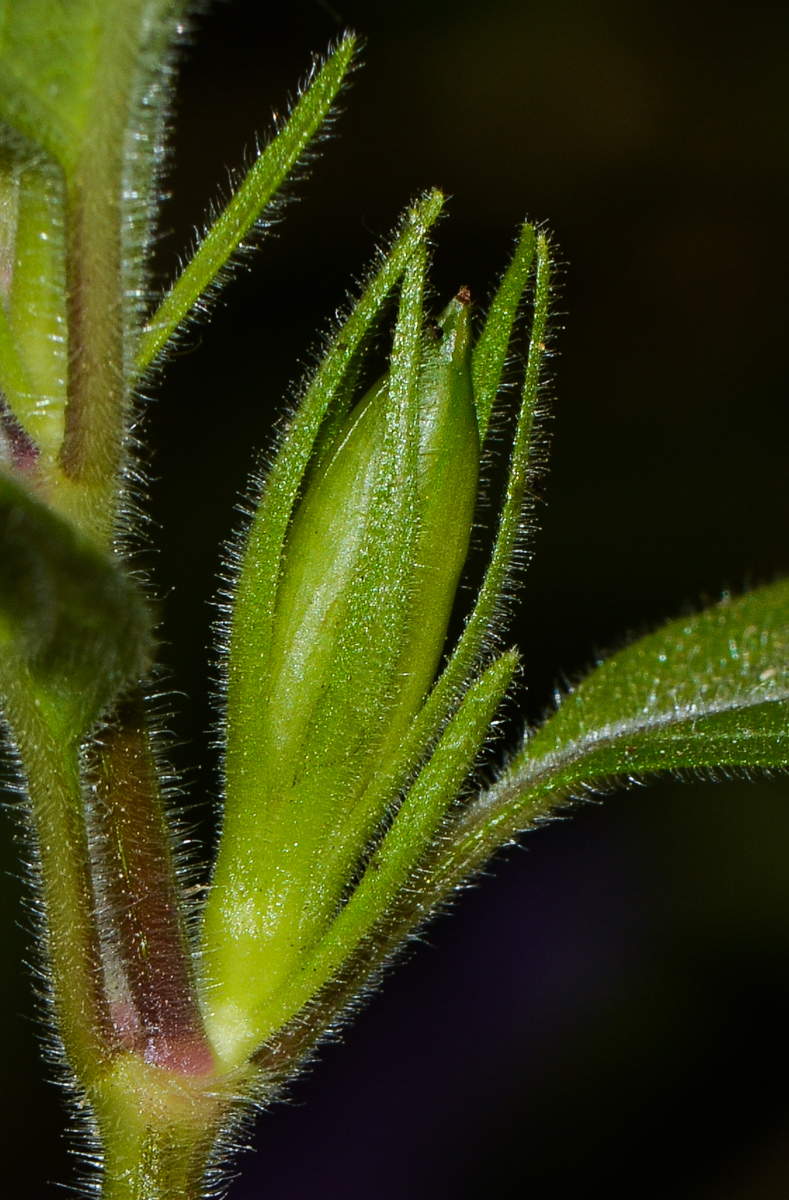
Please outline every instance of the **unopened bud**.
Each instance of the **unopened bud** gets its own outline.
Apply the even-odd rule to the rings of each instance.
[[[436,676],[460,575],[467,555],[477,496],[479,445],[470,371],[470,303],[463,291],[427,329],[422,340],[415,419],[405,448],[391,432],[397,418],[388,375],[369,391],[350,414],[314,472],[291,522],[277,594],[267,685],[253,753],[265,766],[260,791],[249,800],[240,819],[229,813],[206,921],[219,922],[226,935],[209,937],[215,947],[226,947],[243,969],[226,970],[215,959],[212,973],[218,984],[213,1000],[227,1032],[258,1000],[269,994],[325,929],[385,811],[368,811],[359,799],[396,750]],[[242,980],[243,998],[234,996],[233,980]]]

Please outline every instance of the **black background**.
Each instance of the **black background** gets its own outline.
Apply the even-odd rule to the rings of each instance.
[[[483,303],[525,215],[548,224],[563,267],[554,320],[552,452],[534,552],[514,630],[527,666],[521,711],[538,720],[561,676],[575,677],[603,650],[705,601],[786,573],[788,407],[786,389],[789,9],[759,1],[640,4],[623,0],[401,0],[397,5],[341,0],[339,17],[318,0],[291,0],[284,12],[256,0],[232,0],[200,17],[181,74],[157,268],[165,278],[227,173],[267,130],[317,53],[347,24],[365,35],[366,46],[335,133],[250,271],[227,289],[211,323],[190,332],[150,405],[144,437],[151,454],[152,568],[163,606],[164,658],[172,672],[176,756],[199,819],[217,790],[206,731],[211,722],[205,661],[221,544],[235,526],[233,506],[288,391],[343,298],[412,196],[436,184],[453,197],[438,232],[433,276],[438,303],[466,283]],[[292,1103],[262,1117],[231,1193],[232,1200],[470,1200],[478,1195],[564,1200],[594,1189],[614,1200],[771,1200],[789,1192],[789,783],[777,780],[674,783],[613,795],[528,838],[525,850],[510,850],[392,976],[345,1035],[291,1091]],[[27,975],[17,965],[30,952],[7,818],[0,914],[6,934],[0,1014],[5,1085],[0,1195],[57,1196],[74,1169],[60,1138],[60,1097],[40,1076]]]

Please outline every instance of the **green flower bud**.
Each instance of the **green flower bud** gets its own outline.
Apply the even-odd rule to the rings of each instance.
[[[312,378],[265,483],[238,562],[225,663],[226,700],[225,809],[217,866],[204,914],[202,993],[207,1034],[224,1068],[242,1067],[313,1001],[325,1016],[424,917],[423,897],[443,893],[435,863],[449,855],[464,809],[455,807],[519,663],[516,651],[490,655],[521,533],[550,292],[550,260],[546,238],[525,224],[472,354],[470,344],[468,294],[463,290],[436,322],[424,322],[422,304],[429,228],[439,214],[441,197],[432,193],[414,207]],[[512,447],[506,490],[490,560],[472,611],[443,669],[437,674],[458,582],[467,553],[477,494],[480,432],[487,429],[532,266],[534,282],[532,334]],[[345,416],[362,349],[387,297],[399,283],[400,299],[389,373]]]
[[[460,574],[467,554],[477,492],[479,448],[471,384],[468,300],[454,300],[426,337],[419,386],[415,473],[404,470],[387,430],[390,406],[388,378],[373,387],[346,421],[296,512],[285,552],[285,567],[277,600],[266,725],[279,787],[301,787],[301,780],[320,781],[348,808],[407,726],[435,676]]]
[[[403,414],[388,375],[373,387],[350,413],[315,468],[289,530],[277,592],[267,679],[254,745],[245,749],[261,767],[241,812],[228,803],[221,850],[206,919],[213,1021],[229,1057],[252,1050],[253,1033],[246,1028],[248,1014],[270,994],[330,924],[362,857],[395,796],[374,808],[363,803],[365,791],[396,751],[436,676],[458,582],[468,550],[478,486],[479,442],[471,379],[469,297],[463,291],[423,335],[414,412]]]

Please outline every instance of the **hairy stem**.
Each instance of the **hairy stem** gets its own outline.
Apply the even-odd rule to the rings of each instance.
[[[100,936],[113,1024],[120,1044],[142,1056],[144,1060],[187,1075],[204,1075],[213,1069],[213,1057],[205,1036],[195,991],[191,958],[167,820],[142,699],[137,691],[117,704],[113,717],[95,739],[89,757],[94,884],[98,900]]]
[[[167,42],[173,22],[183,5],[179,0],[128,0],[117,5],[103,30],[94,93],[77,157],[66,166],[66,270],[69,368],[64,438],[60,455],[61,468],[73,487],[68,490],[68,506],[74,521],[105,544],[111,544],[116,530],[118,504],[121,500],[131,405],[129,381],[140,319],[138,290],[143,283],[130,263],[140,261],[148,229],[139,220],[139,207],[145,211],[152,161],[145,170],[136,166],[135,123],[151,82],[147,56],[151,56],[152,42]],[[161,55],[152,56],[156,73],[163,71]]]
[[[97,928],[90,855],[82,801],[78,740],[48,723],[27,689],[13,686],[5,689],[5,714],[13,733],[28,787],[36,838],[37,862],[43,911],[46,915],[44,946],[52,983],[52,997],[60,1035],[68,1060],[77,1067],[83,1083],[96,1075],[109,1059],[114,1038],[104,985],[104,975]]]
[[[222,1129],[226,1126],[234,1103],[234,1089],[228,1081],[216,1082],[207,1077],[197,1080],[144,1063],[135,1055],[122,1055],[90,1094],[104,1146],[101,1200],[199,1200],[216,1191],[211,1186],[211,1164]]]

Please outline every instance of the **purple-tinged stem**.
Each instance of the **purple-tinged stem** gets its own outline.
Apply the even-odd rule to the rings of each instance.
[[[91,798],[94,885],[98,900],[98,921],[113,1029],[119,1045],[140,1055],[145,1061],[191,1077],[209,1074],[215,1061],[206,1038],[196,996],[191,956],[168,826],[143,704],[139,695],[132,695],[117,705],[113,718],[98,736],[90,753],[88,776]]]

